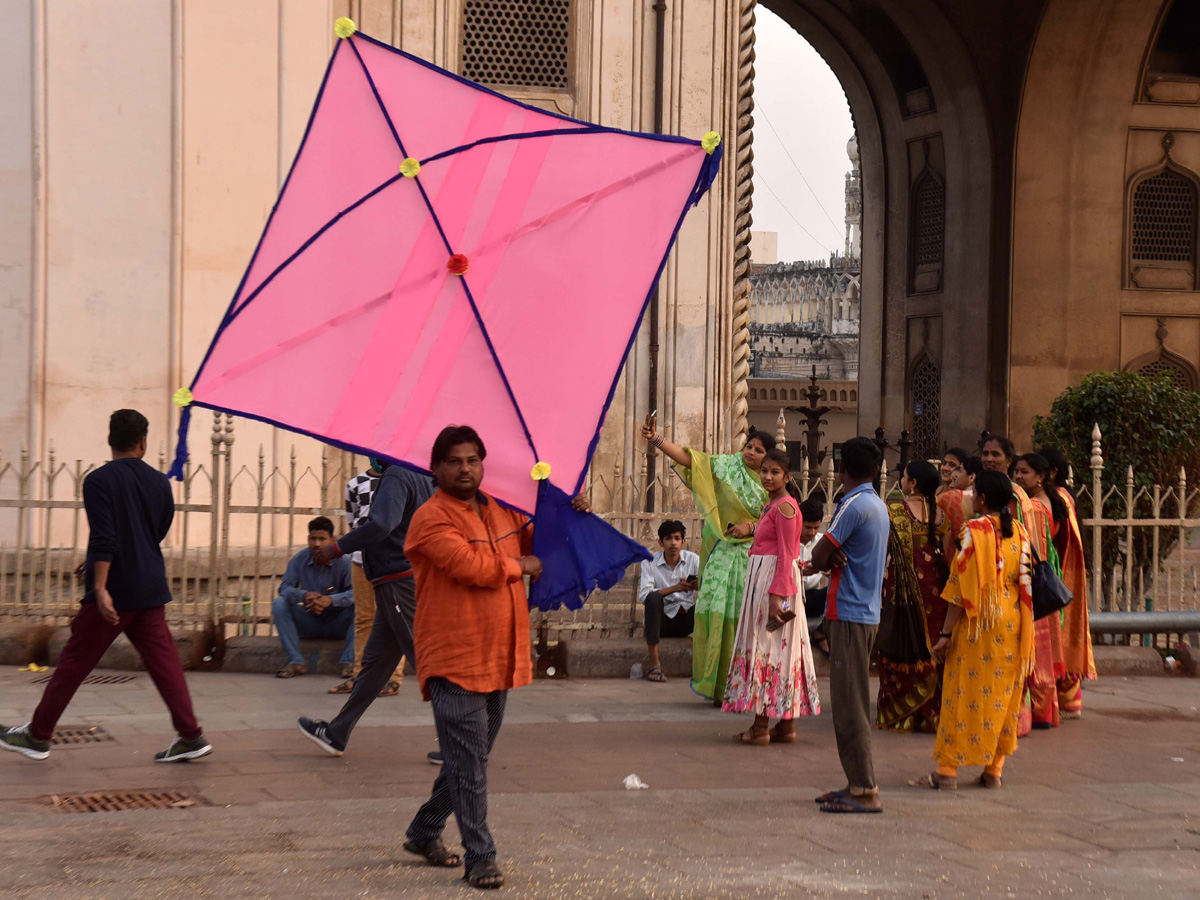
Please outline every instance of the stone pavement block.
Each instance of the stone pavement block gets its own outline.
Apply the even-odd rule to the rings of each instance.
[[[1119,677],[1163,676],[1164,672],[1163,659],[1154,648],[1133,646],[1107,646],[1099,645],[1094,647],[1094,655],[1097,672],[1100,679]]]
[[[31,663],[46,664],[49,656],[49,642],[55,630],[53,626],[24,624],[0,624],[0,665],[26,666]]]
[[[221,672],[272,674],[281,670],[288,663],[277,636],[237,636],[225,640],[221,660]],[[301,652],[310,674],[338,676],[340,669],[339,661],[344,645],[344,640],[301,640]],[[293,681],[296,679],[281,679],[281,681]]]
[[[190,670],[199,666],[204,656],[209,653],[213,640],[211,631],[178,631],[172,633],[184,668]],[[123,633],[111,645],[99,662],[97,668],[127,671],[146,671],[140,656]],[[54,629],[49,638],[47,651],[49,665],[55,666],[70,635],[69,625]]]

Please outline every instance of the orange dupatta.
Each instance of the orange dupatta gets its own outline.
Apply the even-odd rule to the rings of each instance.
[[[1074,596],[1074,600],[1064,609],[1062,619],[1062,648],[1067,676],[1083,679],[1095,679],[1096,675],[1088,617],[1086,565],[1080,526],[1078,522],[1074,498],[1061,486],[1058,490],[1068,510],[1068,528],[1066,546],[1061,558],[1063,582]]]
[[[958,579],[952,579],[943,593],[943,599],[962,606],[968,625],[978,634],[984,627],[998,622],[1002,613],[1005,591],[1000,581],[1006,564],[1001,542],[1007,540],[999,536],[996,521],[989,515],[968,522],[962,533],[963,545],[954,562]],[[1032,614],[1031,574],[1029,537],[1023,525],[1013,521],[1014,537],[1019,543],[1018,592],[1021,625],[1020,648],[1022,679],[1027,677],[1033,663],[1034,624]]]

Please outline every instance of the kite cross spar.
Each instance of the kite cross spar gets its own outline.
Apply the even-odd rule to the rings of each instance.
[[[448,423],[469,424],[487,437],[489,490],[500,502],[534,515],[536,552],[545,567],[530,596],[538,608],[579,607],[591,590],[615,585],[630,562],[649,557],[646,550],[596,517],[571,510],[568,497],[580,491],[625,359],[685,214],[708,190],[720,166],[720,137],[712,131],[700,141],[669,135],[633,133],[591,124],[521,104],[356,31],[352,20],[335,22],[338,38],[299,150],[253,256],[190,386],[174,394],[182,411],[173,476],[182,476],[190,411],[196,406],[253,418],[347,449],[425,471],[433,438]],[[349,360],[315,383],[309,374],[313,359]]]

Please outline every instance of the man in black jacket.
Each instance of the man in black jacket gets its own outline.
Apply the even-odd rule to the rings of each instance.
[[[299,726],[302,733],[332,755],[341,756],[356,723],[387,683],[404,656],[415,664],[413,644],[413,621],[416,609],[416,595],[411,565],[404,553],[404,542],[413,513],[435,492],[431,477],[392,464],[385,471],[372,501],[368,519],[336,542],[313,552],[317,564],[361,550],[365,574],[375,588],[376,606],[375,619],[363,653],[361,669],[342,711],[330,722],[300,717]],[[430,761],[440,765],[440,753],[429,754]]]
[[[83,498],[90,531],[86,560],[82,567],[86,593],[71,626],[71,634],[30,724],[0,730],[0,747],[36,760],[47,758],[54,727],[79,687],[117,636],[124,632],[140,656],[170,712],[178,737],[154,760],[167,763],[197,759],[213,752],[195,717],[179,655],[165,620],[164,605],[172,600],[160,547],[174,517],[174,500],[167,478],[142,460],[147,450],[148,420],[138,412],[124,408],[111,414],[108,440],[113,460],[90,473],[83,482]]]

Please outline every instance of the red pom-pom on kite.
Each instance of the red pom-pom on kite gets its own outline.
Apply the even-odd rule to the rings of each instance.
[[[451,256],[447,263],[447,268],[453,275],[460,276],[464,275],[469,269],[469,262],[467,258],[464,254],[459,253]]]

